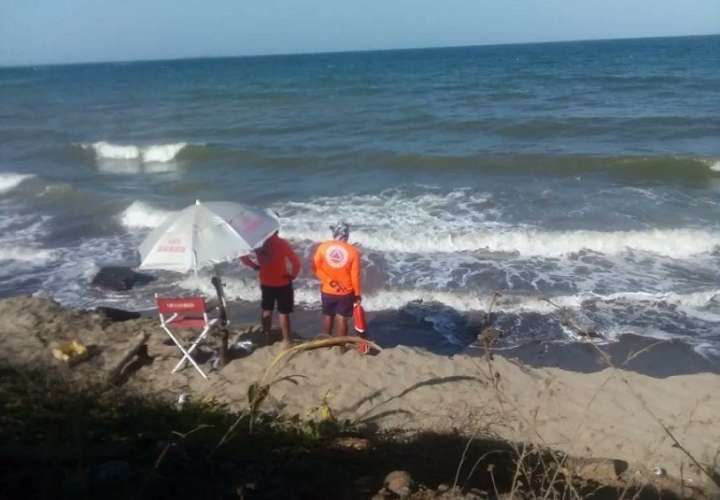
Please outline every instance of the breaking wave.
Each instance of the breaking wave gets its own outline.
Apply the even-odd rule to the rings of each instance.
[[[164,163],[173,161],[176,157],[188,144],[184,142],[167,144],[141,146],[133,145],[123,145],[115,144],[104,141],[101,141],[90,144],[83,144],[82,148],[93,150],[98,159],[115,160],[130,160],[141,161],[145,163]]]
[[[120,223],[127,228],[154,228],[162,224],[169,215],[173,213],[172,211],[157,209],[139,201],[135,201],[119,215]]]
[[[0,173],[0,193],[4,193],[9,192],[17,187],[26,180],[35,177],[34,175],[30,174],[6,173]]]
[[[362,228],[352,232],[351,239],[364,248],[381,252],[426,254],[480,251],[517,254],[530,257],[560,257],[588,251],[609,255],[617,255],[630,251],[640,251],[673,258],[684,258],[712,252],[720,245],[720,232],[702,229],[688,228],[615,231],[578,230],[574,231],[547,231],[534,228],[512,227],[485,220],[482,213],[469,213],[457,207],[452,208],[433,203],[434,197],[429,195],[418,198],[406,206],[398,203],[373,207],[366,203],[364,211],[357,208],[355,217],[361,217],[356,226]],[[312,210],[297,212],[298,207],[306,208],[304,204],[292,204],[295,214],[283,219],[282,233],[290,239],[319,242],[329,238],[327,226],[322,223],[324,204],[306,204]],[[126,227],[158,227],[170,212],[136,201],[122,213],[121,220]],[[469,200],[471,204],[482,203],[485,198],[478,196]],[[468,227],[480,227],[478,231],[466,232]],[[363,204],[347,204],[353,210]],[[352,217],[346,218],[352,225],[355,221]]]
[[[720,233],[696,229],[675,229],[627,231],[543,231],[535,229],[510,229],[486,230],[463,234],[458,234],[427,228],[410,232],[357,230],[353,233],[352,239],[363,247],[384,252],[437,253],[480,251],[515,253],[524,256],[559,257],[586,251],[591,251],[609,255],[616,255],[629,251],[641,251],[674,258],[685,258],[695,255],[711,252],[720,245]],[[315,241],[322,241],[328,237],[327,231],[294,231],[290,229],[284,232],[290,238]]]

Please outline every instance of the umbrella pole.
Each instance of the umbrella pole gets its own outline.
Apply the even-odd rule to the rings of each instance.
[[[229,334],[227,314],[226,303],[221,279],[216,268],[216,275],[212,277],[211,282],[215,289],[218,301],[218,306],[220,318],[219,324],[222,334],[222,338],[220,352],[220,362],[221,366],[225,366],[229,361],[229,349],[228,351]]]

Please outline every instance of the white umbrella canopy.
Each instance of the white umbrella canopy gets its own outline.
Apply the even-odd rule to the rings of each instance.
[[[148,235],[139,247],[141,260],[140,269],[151,270],[168,270],[184,273],[238,258],[261,246],[279,227],[278,221],[265,211],[251,208],[232,202],[212,202],[204,203],[197,202],[172,215]]]

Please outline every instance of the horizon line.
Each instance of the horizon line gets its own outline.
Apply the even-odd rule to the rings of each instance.
[[[601,38],[554,40],[535,42],[514,42],[461,45],[446,45],[415,47],[403,47],[372,49],[356,49],[298,52],[284,52],[253,54],[216,55],[206,55],[152,58],[148,59],[126,59],[95,61],[83,61],[54,63],[0,64],[0,69],[28,68],[56,66],[70,66],[116,64],[129,64],[189,61],[203,59],[227,59],[283,57],[362,53],[402,51],[454,49],[480,47],[495,47],[525,45],[537,45],[571,43],[635,40],[646,40],[670,38],[694,38],[720,36],[720,33],[712,33],[685,35],[671,35]]]

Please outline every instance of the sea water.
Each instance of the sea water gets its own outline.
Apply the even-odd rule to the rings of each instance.
[[[296,299],[302,308],[317,309],[320,295],[309,265],[313,244],[330,236],[328,225],[342,218],[352,226],[351,240],[363,250],[365,305],[379,333],[396,321],[410,337],[414,329],[430,332],[451,352],[470,345],[476,334],[468,318],[485,314],[496,291],[495,317],[506,333],[498,347],[514,347],[539,340],[552,343],[575,342],[579,333],[563,319],[569,316],[610,341],[625,333],[662,339],[680,339],[720,367],[720,36],[302,55],[0,68],[0,296],[39,294],[79,308],[103,305],[140,309],[153,307],[153,293],[184,293],[198,287],[213,292],[206,272],[197,283],[193,277],[159,272],[157,282],[126,292],[108,292],[90,287],[91,278],[103,264],[137,264],[136,245],[170,214],[198,200],[228,200],[271,209],[280,216],[283,234],[303,258],[304,268],[296,284]],[[256,302],[258,295],[255,273],[233,262],[223,268],[229,299]]]

